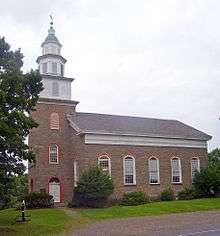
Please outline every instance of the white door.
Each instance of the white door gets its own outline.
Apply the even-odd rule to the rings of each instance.
[[[53,196],[54,202],[60,202],[60,183],[54,182],[50,182],[49,185],[49,194]]]

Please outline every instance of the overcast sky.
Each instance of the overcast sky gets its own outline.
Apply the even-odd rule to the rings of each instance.
[[[220,0],[212,0],[101,0],[39,0],[35,1],[31,0],[0,0],[0,35],[5,37],[7,42],[15,49],[20,47],[24,55],[24,71],[37,67],[35,60],[41,53],[40,45],[46,37],[49,26],[49,15],[54,14],[54,27],[58,38],[63,45],[62,54],[67,60],[66,69],[66,76],[75,78],[72,87],[72,99],[80,101],[77,111],[139,116],[172,119],[177,119],[214,136],[209,143],[209,150],[220,146],[220,82],[220,32],[219,28],[220,16]]]

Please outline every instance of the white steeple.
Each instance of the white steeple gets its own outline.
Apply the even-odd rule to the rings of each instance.
[[[50,26],[47,37],[41,45],[42,49],[42,55],[37,58],[37,62],[39,65],[40,74],[41,72],[43,79],[44,90],[41,92],[40,97],[49,98],[61,99],[70,100],[71,98],[71,83],[74,79],[64,77],[64,70],[66,59],[61,56],[61,50],[62,46],[61,44],[55,35],[55,31],[53,27],[53,21],[51,21]]]

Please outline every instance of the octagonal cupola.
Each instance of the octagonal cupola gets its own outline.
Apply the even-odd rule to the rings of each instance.
[[[61,56],[61,50],[62,46],[58,39],[55,35],[55,31],[53,27],[53,23],[51,20],[50,26],[47,37],[41,45],[42,49],[42,56],[38,57],[37,62],[39,65],[40,73],[42,74],[46,74],[59,75],[64,76],[64,66],[66,62],[66,59]]]
[[[39,66],[39,70],[43,78],[43,82],[44,90],[41,92],[40,97],[48,98],[63,99],[71,99],[71,82],[75,79],[71,78],[64,77],[64,72],[66,60],[61,54],[62,45],[59,41],[55,34],[55,31],[53,27],[53,21],[51,21],[47,36],[41,45],[42,49],[42,55],[37,58],[37,62]]]

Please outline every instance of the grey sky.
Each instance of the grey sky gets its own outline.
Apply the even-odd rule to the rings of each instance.
[[[72,98],[80,101],[77,111],[87,111],[91,112],[141,116],[173,119],[177,119],[195,127],[213,136],[209,144],[209,150],[220,145],[220,100],[220,33],[219,29],[220,15],[220,1],[216,0],[112,0],[105,1],[101,0],[40,0],[36,1],[30,0],[9,0],[5,1],[1,0],[0,8],[0,34],[4,36],[14,49],[20,47],[25,56],[25,71],[36,67],[35,59],[41,54],[40,45],[45,38],[49,27],[49,15],[53,13],[56,34],[63,45],[62,55],[67,59],[66,76],[75,77],[72,88]]]

